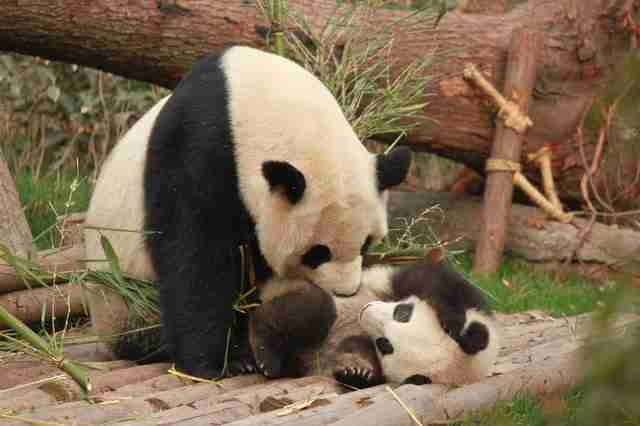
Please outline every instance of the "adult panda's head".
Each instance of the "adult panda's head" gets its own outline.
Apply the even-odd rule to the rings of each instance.
[[[362,255],[369,245],[378,241],[387,234],[387,190],[403,181],[409,169],[411,158],[410,150],[405,147],[397,148],[386,155],[375,155],[367,151],[350,126],[333,95],[316,77],[295,63],[279,56],[253,49],[234,46],[221,57],[226,81],[231,132],[233,139],[241,196],[253,219],[260,251],[277,276],[306,279],[335,294],[348,295],[356,292],[360,283]]]
[[[480,380],[488,374],[495,361],[499,347],[499,332],[494,318],[481,291],[440,259],[430,259],[404,268],[374,267],[367,270],[363,277],[363,286],[380,295],[382,300],[369,303],[362,308],[359,317],[360,324],[374,343],[386,380],[394,382],[462,384]]]

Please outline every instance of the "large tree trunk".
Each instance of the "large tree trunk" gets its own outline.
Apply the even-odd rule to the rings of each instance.
[[[30,229],[20,203],[13,178],[5,161],[1,149],[0,151],[0,244],[5,246],[13,255],[25,257],[29,257],[34,254],[33,250],[31,230]],[[0,265],[0,271],[2,271],[2,265]],[[2,280],[2,276],[0,276],[0,281]]]
[[[439,153],[481,170],[488,155],[493,133],[492,113],[484,97],[460,78],[465,62],[475,62],[498,87],[503,87],[506,53],[512,29],[523,26],[545,32],[545,41],[530,113],[535,126],[528,133],[523,154],[536,150],[545,142],[552,141],[555,173],[561,189],[575,190],[583,170],[572,138],[582,112],[612,60],[629,46],[629,37],[622,25],[624,15],[638,5],[639,0],[532,0],[518,5],[505,15],[490,16],[453,12],[444,17],[436,33],[428,25],[407,35],[399,24],[395,53],[402,60],[407,62],[437,47],[448,56],[440,59],[432,70],[439,76],[429,88],[428,106],[425,111],[427,117],[438,121],[424,120],[407,139],[416,149]],[[173,1],[111,0],[78,1],[5,0],[0,8],[0,45],[3,49],[91,66],[128,77],[173,87],[196,58],[233,42],[263,47],[266,23],[252,2],[187,0]],[[317,28],[324,24],[335,8],[334,0],[289,0],[290,9],[303,11]],[[381,10],[373,21],[361,24],[375,27],[405,12]],[[533,165],[527,164],[524,173],[537,179],[538,174]]]

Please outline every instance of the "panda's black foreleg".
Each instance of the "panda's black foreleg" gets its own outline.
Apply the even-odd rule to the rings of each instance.
[[[179,250],[175,245],[165,257],[155,257],[159,279],[162,317],[167,339],[177,370],[197,377],[214,378],[222,376],[227,354],[228,335],[233,332],[233,305],[239,291],[239,258],[236,245],[218,243],[217,245],[202,243],[203,238],[194,238]]]
[[[236,313],[234,332],[232,336],[229,356],[228,373],[229,375],[252,374],[258,371],[256,364],[249,342],[249,313]]]

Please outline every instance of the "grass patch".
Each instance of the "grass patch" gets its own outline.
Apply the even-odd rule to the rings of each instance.
[[[532,271],[524,262],[508,258],[504,258],[500,271],[493,277],[476,277],[471,273],[472,259],[469,255],[455,257],[456,266],[473,282],[483,289],[488,296],[494,309],[504,313],[512,313],[536,309],[542,310],[555,317],[570,316],[592,311],[603,306],[615,296],[620,285],[613,282],[604,283],[592,281],[586,278],[578,277],[569,278],[561,281],[554,279],[550,274]],[[631,301],[636,306],[638,306],[637,291]]]
[[[81,177],[69,170],[54,176],[43,176],[36,178],[27,168],[16,171],[16,184],[20,199],[36,245],[38,249],[44,249],[54,247],[60,237],[55,225],[59,216],[70,213],[86,211],[88,207],[92,188],[87,177]]]
[[[477,416],[473,416],[461,422],[453,423],[457,426],[552,426],[558,425],[575,426],[582,425],[580,413],[583,408],[585,391],[582,386],[577,386],[562,396],[552,397],[545,399],[539,399],[527,394],[519,394],[510,401],[498,403],[492,411]]]

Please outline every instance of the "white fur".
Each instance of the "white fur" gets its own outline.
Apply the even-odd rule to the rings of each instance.
[[[90,205],[86,217],[86,225],[84,233],[86,259],[95,261],[87,263],[89,268],[96,269],[109,269],[109,264],[104,261],[105,257],[100,241],[101,234],[108,238],[118,257],[122,269],[128,273],[141,279],[154,280],[155,276],[143,239],[144,214],[143,205],[143,175],[146,156],[147,142],[157,115],[168,99],[168,95],[153,106],[123,137],[113,149],[102,167],[100,176],[96,183]],[[99,230],[89,229],[88,227],[104,228]]]
[[[384,299],[392,296],[394,290],[391,288],[392,278],[393,274],[397,272],[397,268],[386,265],[374,265],[362,271],[362,279],[361,290],[371,291],[378,299]]]
[[[223,68],[227,78],[233,135],[241,196],[254,220],[261,251],[278,276],[303,277],[328,290],[345,295],[353,294],[359,287],[361,268],[360,249],[367,236],[371,235],[375,242],[387,234],[386,194],[380,195],[376,187],[375,157],[365,149],[346,120],[335,99],[320,81],[300,66],[279,56],[246,47],[232,47],[223,55]],[[142,117],[117,145],[104,165],[93,195],[86,222],[91,226],[140,231],[143,226],[143,172],[148,139],[157,115],[168,98],[164,98]],[[271,192],[261,170],[264,160],[286,161],[299,168],[308,182],[302,200],[293,206],[279,194]],[[114,247],[125,271],[140,278],[153,279],[154,275],[140,233],[103,231]],[[301,257],[313,244],[326,244],[332,252],[332,260],[314,270],[301,265]],[[88,229],[85,233],[87,259],[104,259],[98,232]],[[104,261],[90,266],[104,267]]]
[[[363,328],[374,340],[379,337],[386,337],[394,347],[394,353],[385,355],[378,353],[385,376],[389,381],[400,382],[413,375],[420,374],[429,377],[434,383],[455,384],[470,383],[484,378],[489,372],[496,358],[499,346],[498,335],[494,321],[480,312],[473,310],[467,311],[467,320],[465,328],[474,320],[485,324],[489,329],[490,336],[489,345],[486,349],[474,355],[466,354],[452,338],[445,333],[432,306],[413,295],[407,299],[397,303],[374,301],[364,306],[360,313],[360,323]],[[415,303],[411,321],[404,323],[393,320],[394,308],[400,303]]]
[[[278,276],[301,276],[328,290],[347,295],[356,292],[360,281],[360,248],[369,234],[378,239],[387,233],[386,206],[376,188],[375,157],[366,150],[347,121],[334,97],[318,79],[298,65],[277,55],[245,47],[234,47],[224,55],[223,64],[230,92],[230,107],[242,198],[257,225],[256,230],[263,254]],[[307,181],[306,190],[301,201],[293,206],[271,193],[261,171],[264,160],[287,161],[301,171]],[[300,258],[312,244],[326,244],[332,252],[332,261],[314,269],[300,267]]]

